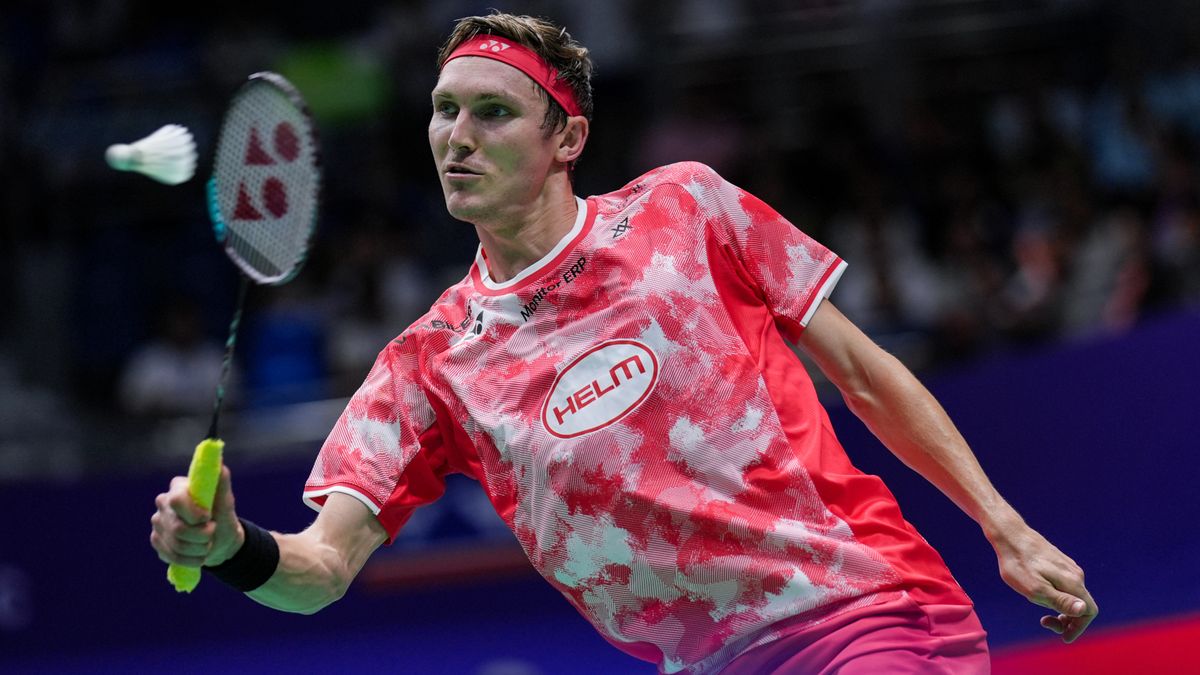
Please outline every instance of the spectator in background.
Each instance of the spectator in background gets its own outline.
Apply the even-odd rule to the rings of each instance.
[[[1149,235],[1153,258],[1161,265],[1166,284],[1170,290],[1170,301],[1179,304],[1194,304],[1200,301],[1200,177],[1197,173],[1195,142],[1181,130],[1175,130],[1166,148],[1163,169],[1160,173],[1158,200]],[[1200,81],[1195,94],[1200,98]]]
[[[1001,291],[1004,281],[1004,269],[1000,258],[994,249],[998,235],[996,223],[974,198],[961,200],[958,206],[951,209],[946,229],[941,238],[938,270],[942,301],[937,336],[937,353],[940,359],[963,359],[990,345],[994,337],[994,327],[989,309]],[[963,176],[968,184],[975,184],[974,176]]]
[[[122,408],[133,415],[172,416],[196,414],[204,411],[210,405],[221,371],[223,352],[219,344],[207,338],[202,331],[198,306],[192,299],[176,297],[164,303],[158,313],[158,334],[153,340],[137,349],[128,360],[120,376],[118,395]]]
[[[332,319],[328,327],[328,354],[335,395],[352,394],[377,357],[379,346],[421,315],[435,295],[428,282],[428,275],[420,262],[412,253],[411,236],[400,228],[390,228],[382,216],[367,216],[364,224],[350,233],[344,255],[337,259],[328,285],[327,300]]]
[[[1089,224],[1072,250],[1068,261],[1069,273],[1063,310],[1064,329],[1071,334],[1086,333],[1104,323],[1106,308],[1116,289],[1118,278],[1135,242],[1139,216],[1134,208],[1127,204],[1123,204],[1118,208],[1099,214],[1094,222]]]
[[[1165,280],[1158,262],[1153,258],[1148,226],[1144,215],[1145,207],[1133,200],[1122,199],[1106,210],[1097,222],[1073,248],[1069,262],[1070,272],[1064,305],[1064,328],[1069,335],[1101,331],[1118,331],[1130,328],[1148,311],[1160,305],[1168,294],[1163,285]]]
[[[1163,215],[1158,229],[1157,256],[1162,262],[1169,286],[1173,289],[1173,300],[1180,304],[1200,305],[1200,198],[1194,195]]]
[[[892,188],[876,170],[861,167],[853,173],[853,206],[834,218],[828,230],[829,245],[846,259],[857,261],[848,270],[839,284],[839,307],[844,314],[885,347],[913,366],[920,366],[926,356],[915,353],[906,353],[905,345],[912,346],[911,334],[930,332],[937,321],[942,295],[936,268],[922,246],[921,225],[912,212],[896,203],[890,193]]]
[[[1120,192],[1145,191],[1152,187],[1157,167],[1157,155],[1161,148],[1157,121],[1146,107],[1136,83],[1131,82],[1120,85],[1110,84],[1103,89],[1092,103],[1089,128],[1093,174],[1100,189]]]
[[[264,407],[315,400],[328,396],[326,353],[326,316],[321,307],[312,301],[314,294],[304,276],[261,295],[265,304],[248,312],[239,348],[245,355],[247,367],[245,373],[247,405]]]
[[[1025,343],[1043,339],[1057,332],[1060,322],[1063,276],[1062,257],[1058,239],[1053,229],[1044,225],[1030,225],[1019,231],[1013,239],[1012,252],[1016,267],[1005,283],[994,310],[995,320],[1002,333],[1014,342]]]

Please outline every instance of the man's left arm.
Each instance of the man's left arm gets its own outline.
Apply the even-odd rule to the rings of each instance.
[[[875,344],[829,302],[823,302],[799,337],[799,345],[841,392],[848,406],[894,455],[937,487],[978,523],[997,554],[1001,576],[1007,584],[1034,603],[1059,612],[1041,619],[1041,625],[1061,635],[1065,642],[1073,642],[1096,616],[1099,608],[1086,589],[1082,568],[1029,526],[994,488],[961,434],[932,395],[903,364]]]

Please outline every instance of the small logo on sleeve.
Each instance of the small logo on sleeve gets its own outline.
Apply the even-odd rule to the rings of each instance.
[[[632,340],[610,340],[593,347],[575,359],[562,370],[552,385],[544,403],[541,416],[544,427],[551,435],[561,438],[572,438],[593,432],[614,423],[637,408],[651,393],[657,381],[659,363],[653,351],[643,343]]]
[[[629,223],[629,217],[626,217],[615,226],[611,228],[611,238],[616,239],[633,228]]]

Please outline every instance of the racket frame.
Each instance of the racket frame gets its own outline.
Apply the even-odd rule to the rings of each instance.
[[[292,267],[279,278],[268,278],[243,259],[232,246],[228,226],[221,211],[216,171],[206,183],[206,199],[215,237],[241,272],[259,285],[283,285],[294,279],[299,273],[307,259],[315,232],[321,205],[323,166],[320,143],[315,122],[310,109],[297,88],[281,75],[270,71],[260,71],[250,75],[235,93],[223,120],[217,146],[218,157],[225,139],[226,129],[229,118],[240,99],[250,91],[259,86],[270,86],[285,97],[294,108],[305,118],[307,138],[311,149],[311,162],[313,175],[311,217],[307,226],[304,246]]]

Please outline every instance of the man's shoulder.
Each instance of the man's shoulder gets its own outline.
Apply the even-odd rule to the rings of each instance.
[[[616,190],[594,198],[600,201],[627,202],[642,198],[653,193],[658,188],[675,186],[693,194],[698,186],[710,186],[722,180],[720,176],[714,169],[700,162],[684,161],[656,167],[635,178]]]
[[[720,179],[719,174],[711,167],[698,161],[682,161],[665,165],[652,169],[630,183],[632,184],[642,183],[655,185],[674,184],[684,184],[696,181],[702,181],[706,182]]]
[[[701,199],[712,187],[721,183],[722,179],[714,169],[700,162],[686,161],[661,166],[653,169],[632,180],[617,190],[589,198],[597,207],[600,221],[614,220],[619,221],[631,213],[638,214],[644,222],[649,214],[673,214],[670,218],[651,218],[656,221],[675,222],[683,214],[694,211],[700,203]]]

